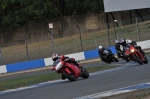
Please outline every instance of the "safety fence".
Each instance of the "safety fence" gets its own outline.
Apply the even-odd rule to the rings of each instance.
[[[51,39],[51,36],[47,36],[36,38],[38,39],[33,39],[29,40],[25,38],[24,40],[20,41],[21,43],[22,41],[22,45],[14,45],[6,47],[4,46],[0,46],[0,65],[16,63],[27,61],[29,61],[46,58],[51,56],[54,52],[58,53],[60,55],[65,54],[63,55],[74,53],[83,52],[95,49],[96,50],[99,45],[101,45],[105,47],[112,46],[114,45],[115,41],[115,39],[126,38],[136,41],[140,41],[147,40],[150,38],[150,16],[149,16],[141,18],[137,17],[130,20],[119,21],[115,20],[113,21],[115,22],[106,23],[104,19],[103,26],[103,30],[97,29],[88,31],[87,33],[79,30],[83,27],[76,28],[77,30],[76,35],[72,36],[69,35],[63,38],[53,39]]]
[[[51,58],[51,57],[47,58],[41,59],[29,61],[17,63],[4,65],[0,66],[0,73],[5,73],[14,72],[26,70],[31,69],[43,67],[47,66],[51,66],[53,63],[52,59]],[[97,50],[92,50],[81,52],[70,54],[65,55],[71,57],[72,57],[79,61],[80,60],[86,60],[100,57],[98,55],[98,50],[96,49]],[[137,42],[137,44],[139,47],[140,45],[142,49],[149,49],[150,47],[150,40],[146,40],[146,41]],[[110,46],[112,47],[107,47],[114,53],[112,54],[116,54],[116,51],[114,46]]]

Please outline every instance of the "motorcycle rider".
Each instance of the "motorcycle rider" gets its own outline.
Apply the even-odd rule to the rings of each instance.
[[[74,60],[76,59],[70,58],[68,56],[64,56],[64,61],[66,61],[70,63],[72,63],[77,66],[80,67],[78,63],[76,63],[78,62]],[[53,62],[53,66],[57,65],[57,61],[61,60],[60,59],[60,56],[58,54],[54,53],[52,56],[52,59],[54,63]]]
[[[102,61],[107,62],[105,59],[105,54],[104,56],[103,51],[106,49],[104,47],[100,45],[98,48],[98,51],[99,57]]]
[[[58,54],[54,53],[52,56],[52,59],[54,63],[53,64],[54,67],[50,70],[54,70],[55,68],[55,67],[60,59],[60,56]],[[70,63],[72,63],[78,67],[80,67],[78,63],[77,64],[77,60],[76,62],[73,58],[69,58],[68,56],[64,56],[64,61],[66,61]],[[67,78],[62,75],[61,76],[61,79],[65,79]]]
[[[120,39],[120,43],[123,47],[123,51],[127,45],[126,40],[127,39],[122,38]]]
[[[119,41],[120,40],[116,40],[115,43],[115,47],[117,54],[118,58],[121,58],[121,54],[122,50],[119,48],[122,46]]]
[[[144,55],[145,53],[139,45],[138,47],[136,42],[129,39],[127,39],[126,42],[127,44],[131,44],[132,45],[137,49]]]

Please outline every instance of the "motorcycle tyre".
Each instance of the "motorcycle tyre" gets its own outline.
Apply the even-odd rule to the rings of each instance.
[[[112,62],[109,60],[103,62],[110,64]]]
[[[144,56],[145,60],[142,62],[145,64],[149,63],[148,62],[148,58],[147,60],[146,56]]]
[[[124,58],[126,62],[129,62],[130,60],[129,61],[128,57],[126,57]]]
[[[104,62],[109,64],[113,61],[112,60],[106,57]]]
[[[80,69],[82,73],[82,78],[86,79],[87,77],[88,79],[89,75],[88,71],[84,68],[83,67],[81,68]]]
[[[115,62],[119,62],[119,61],[114,55],[113,57]]]
[[[140,59],[135,56],[135,53],[133,56],[133,59],[141,65],[144,63],[140,60]]]
[[[71,81],[75,81],[76,79],[74,75],[70,74],[68,74],[68,73],[64,71],[62,72],[65,77],[69,80]]]
[[[67,79],[66,78],[62,73],[61,78],[63,80]]]

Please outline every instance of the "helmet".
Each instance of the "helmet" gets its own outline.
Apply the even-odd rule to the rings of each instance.
[[[58,59],[58,54],[54,53],[52,56],[52,60],[55,61]]]
[[[99,45],[101,46],[98,47],[100,51],[103,51],[104,50],[103,46]]]
[[[97,48],[101,49],[104,47],[100,46]]]
[[[119,40],[116,40],[115,42],[116,44],[119,43]]]
[[[127,39],[126,42],[127,44],[131,44],[132,42],[132,40]]]
[[[120,43],[124,43],[125,41],[124,37],[123,39],[122,37],[120,40]]]

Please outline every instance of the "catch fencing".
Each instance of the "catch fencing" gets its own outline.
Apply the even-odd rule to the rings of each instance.
[[[64,54],[68,54],[80,52],[97,49],[99,45],[101,45],[105,47],[112,46],[115,44],[115,40],[118,39],[122,38],[131,39],[135,41],[140,41],[149,40],[150,36],[150,16],[146,16],[148,17],[136,17],[131,20],[127,20],[121,21],[114,20],[114,22],[106,23],[105,19],[104,21],[103,19],[103,30],[98,29],[85,32],[88,30],[84,29],[82,29],[86,31],[81,31],[81,28],[84,28],[80,26],[75,27],[77,32],[76,35],[69,35],[65,37],[61,38],[55,38],[56,35],[53,35],[55,39],[51,39],[51,35],[49,35],[35,39],[30,39],[30,40],[23,36],[24,38],[21,45],[15,45],[4,47],[4,45],[0,45],[0,65],[15,63],[34,60],[39,59],[51,57],[52,53]],[[52,33],[54,33],[53,30]]]

